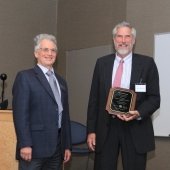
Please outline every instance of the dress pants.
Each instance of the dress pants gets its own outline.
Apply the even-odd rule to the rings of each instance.
[[[146,161],[147,153],[141,154],[136,152],[132,139],[129,127],[130,126],[129,122],[125,122],[118,119],[119,118],[115,118],[111,120],[111,124],[108,135],[106,139],[106,141],[102,150],[100,153],[95,153],[95,157],[94,170],[117,170],[117,164],[119,152],[121,152],[123,168],[123,170],[145,170],[146,168]]]
[[[62,161],[61,146],[61,138],[59,133],[58,141],[59,141],[57,145],[55,153],[50,157],[44,158],[39,158],[33,159],[29,162],[21,159],[19,161],[19,170],[61,170],[62,168],[62,163],[63,159]]]

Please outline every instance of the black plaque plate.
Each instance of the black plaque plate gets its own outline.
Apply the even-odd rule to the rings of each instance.
[[[134,110],[136,101],[136,93],[132,90],[121,88],[111,88],[109,94],[107,102],[106,109],[110,114],[127,114],[130,110]]]

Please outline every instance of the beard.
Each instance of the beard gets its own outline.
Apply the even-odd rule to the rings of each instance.
[[[117,52],[121,55],[125,55],[129,54],[130,51],[127,49],[118,49]]]
[[[126,56],[127,55],[132,51],[133,45],[134,44],[128,44],[130,45],[126,44],[122,45],[115,44],[115,48],[118,54],[123,55],[121,56]]]

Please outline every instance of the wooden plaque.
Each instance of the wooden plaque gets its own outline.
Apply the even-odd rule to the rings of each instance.
[[[134,110],[136,101],[136,93],[132,90],[121,88],[111,88],[109,93],[107,102],[106,109],[107,110],[109,114],[128,114],[128,112]]]

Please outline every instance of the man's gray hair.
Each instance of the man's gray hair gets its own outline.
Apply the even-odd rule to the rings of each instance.
[[[38,50],[40,47],[40,45],[41,41],[45,39],[53,42],[56,46],[56,51],[57,49],[57,41],[55,37],[56,36],[54,36],[50,34],[41,34],[37,35],[34,39],[34,51]]]
[[[127,27],[131,29],[131,33],[135,39],[136,37],[136,29],[130,25],[131,24],[125,21],[124,21],[120,23],[115,26],[112,31],[113,38],[116,36],[117,32],[118,29],[122,27]]]

